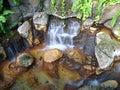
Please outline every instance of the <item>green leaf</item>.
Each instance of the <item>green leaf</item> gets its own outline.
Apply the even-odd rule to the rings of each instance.
[[[14,4],[19,5],[20,4],[20,0],[12,0]]]
[[[14,36],[14,32],[13,31],[9,31],[9,34],[12,36]]]
[[[3,13],[3,15],[14,14],[14,12],[10,10],[4,10]]]
[[[0,16],[0,22],[5,23],[7,19],[6,18],[5,16],[1,15]]]
[[[0,12],[2,10],[3,6],[3,0],[0,0]]]
[[[113,27],[115,24],[117,20],[120,15],[120,11],[117,11],[115,15],[112,19],[110,23],[111,26]]]
[[[0,22],[0,32],[5,33],[5,30],[4,26],[2,22]]]

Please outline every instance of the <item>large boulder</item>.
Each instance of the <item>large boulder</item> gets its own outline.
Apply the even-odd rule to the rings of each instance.
[[[43,10],[49,14],[49,15],[53,15],[58,17],[61,18],[75,17],[77,16],[77,13],[73,13],[71,10],[72,6],[75,1],[76,0],[64,0],[65,1],[64,10],[62,6],[63,4],[62,5],[63,0],[57,0],[58,1],[55,0],[56,2],[55,8],[53,8],[51,1],[53,0],[45,0],[44,2],[44,6]]]
[[[120,44],[117,44],[119,43],[111,39],[111,37],[107,34],[103,32],[101,32],[97,34],[96,37],[96,43],[97,45],[95,47],[95,51],[96,57],[98,61],[100,69],[101,68],[105,68],[112,64],[113,60],[114,62],[114,57],[116,56],[120,56],[117,54],[120,54],[118,51],[120,51]]]
[[[58,49],[50,49],[52,50],[47,50],[43,55],[43,57],[44,61],[50,63],[55,61],[60,59],[58,58],[61,58],[63,55],[62,51],[61,51]]]
[[[36,30],[43,30],[45,33],[47,29],[48,19],[48,15],[44,12],[36,12],[33,17],[33,22]]]

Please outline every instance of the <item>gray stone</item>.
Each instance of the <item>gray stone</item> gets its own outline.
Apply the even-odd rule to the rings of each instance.
[[[119,43],[115,41],[111,39],[111,38],[108,34],[101,32],[97,34],[96,37],[96,41],[97,45],[95,47],[95,54],[99,64],[100,69],[101,68],[105,68],[112,64],[113,60],[114,62],[114,58],[117,54],[118,56],[118,51],[120,51],[120,44],[117,44]]]
[[[48,22],[48,15],[44,12],[36,12],[33,17],[33,22],[36,30],[43,30],[46,31]],[[45,29],[46,30],[44,30],[44,29]]]
[[[32,66],[32,64],[34,60],[33,57],[29,54],[27,53],[24,53],[20,54],[17,58],[16,63],[18,66],[29,67],[31,64]]]
[[[25,38],[28,38],[30,30],[31,30],[31,26],[29,22],[27,21],[25,21],[20,27],[19,26],[17,30],[20,35]]]
[[[43,0],[20,0],[20,3],[16,5],[16,4],[13,3],[13,0],[8,0],[8,1],[10,5],[10,9],[16,13],[13,14],[9,16],[14,18],[9,18],[9,21],[15,22],[14,23],[11,27],[11,23],[9,27],[11,28],[18,24],[19,21],[23,20],[23,18],[27,18],[32,17],[34,13],[38,11],[42,11],[43,5]]]
[[[120,5],[116,4],[118,5],[108,5],[104,6],[101,13],[100,22],[104,22],[105,20],[113,18],[113,17],[116,13],[116,12],[120,10]]]

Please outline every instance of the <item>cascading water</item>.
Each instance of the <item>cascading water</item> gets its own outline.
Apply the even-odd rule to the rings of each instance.
[[[74,47],[73,42],[73,36],[74,38],[77,34],[80,28],[80,23],[76,20],[69,19],[65,20],[56,19],[56,18],[52,20],[51,19],[48,27],[47,40],[48,40],[47,42],[47,46],[48,44],[47,48],[57,48],[61,50],[65,50],[67,48],[72,48]]]

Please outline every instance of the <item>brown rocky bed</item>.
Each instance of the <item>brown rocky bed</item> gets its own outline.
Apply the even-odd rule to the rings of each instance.
[[[56,48],[51,49],[49,50],[45,49],[46,45],[45,40],[46,42],[46,36],[47,28],[48,28],[46,23],[45,22],[45,26],[40,27],[39,24],[36,27],[36,22],[32,23],[31,18],[29,21],[25,21],[25,25],[29,30],[27,34],[23,35],[15,31],[15,37],[10,39],[9,37],[1,37],[0,41],[2,42],[2,47],[1,45],[0,50],[3,52],[0,52],[1,61],[0,66],[0,90],[119,90],[120,88],[120,59],[118,56],[114,57],[114,61],[106,68],[102,69],[99,68],[99,64],[96,57],[95,51],[96,41],[95,43],[97,33],[91,31],[91,28],[85,28],[80,31],[77,36],[73,38],[75,47],[71,49],[72,48],[68,48],[65,50],[60,50]],[[77,21],[80,23],[78,19],[74,18],[70,18],[72,19],[67,19],[63,22],[68,23],[69,23],[73,21]],[[50,17],[51,22],[54,22],[58,23],[60,19],[58,19],[55,17]],[[101,32],[102,28],[105,28],[104,24],[102,27],[95,27],[101,31],[98,32]],[[4,42],[3,38],[5,38],[7,41]],[[106,33],[110,36],[112,34]],[[66,27],[67,31],[68,27]],[[28,34],[27,38],[26,36]]]

